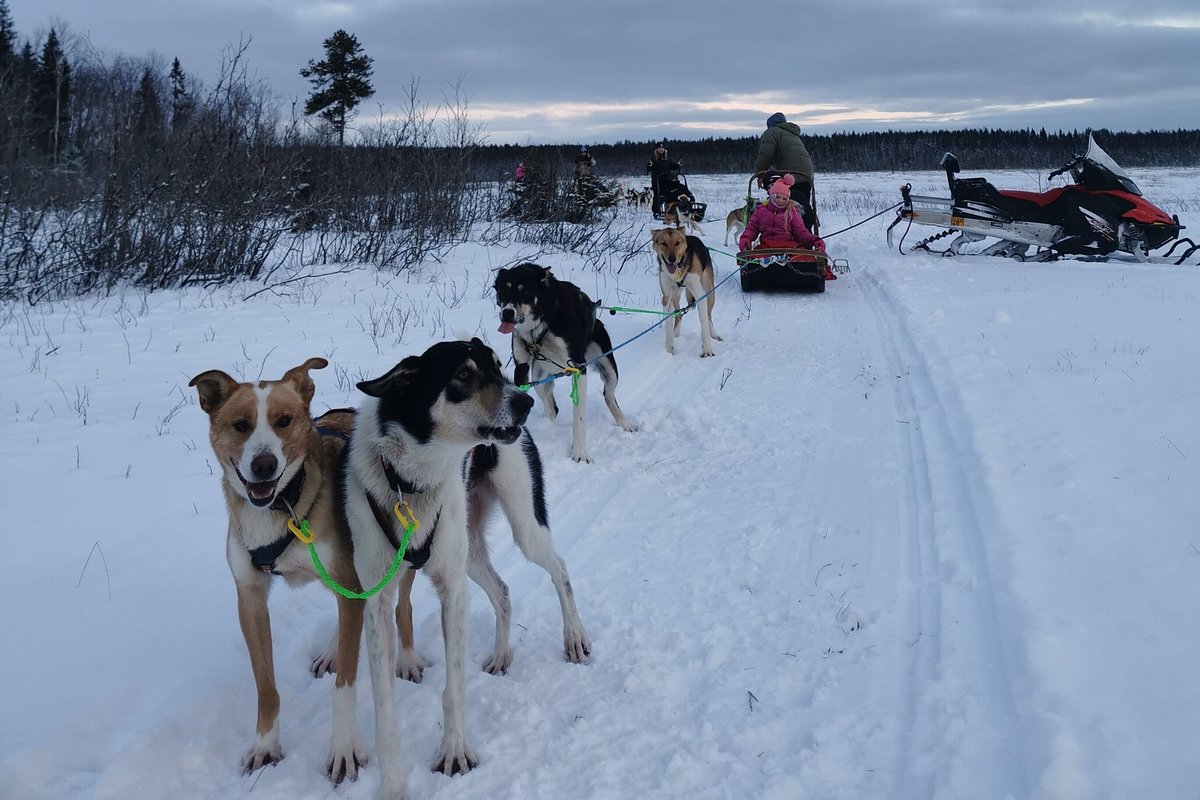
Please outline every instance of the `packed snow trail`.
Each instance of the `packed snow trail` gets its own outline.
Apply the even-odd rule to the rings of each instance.
[[[621,407],[642,429],[631,435],[614,426],[594,381],[588,406],[590,465],[570,461],[570,413],[550,424],[536,405],[530,424],[546,465],[550,520],[595,651],[588,666],[563,660],[560,609],[548,576],[517,553],[501,517],[491,523],[496,567],[512,589],[514,666],[506,677],[482,674],[495,627],[483,592],[472,589],[467,725],[480,768],[452,779],[429,772],[440,736],[442,648],[436,599],[423,579],[415,596],[417,646],[433,662],[422,684],[397,683],[403,764],[415,798],[665,798],[1079,800],[1200,796],[1193,743],[1200,740],[1200,646],[1190,623],[1200,602],[1194,520],[1200,516],[1200,438],[1193,409],[1200,383],[1185,366],[1200,362],[1200,271],[1154,265],[1018,264],[997,259],[904,257],[885,248],[881,221],[831,240],[853,269],[820,295],[742,296],[733,280],[717,291],[715,358],[700,359],[698,319],[685,315],[676,356],[665,354],[661,329],[619,350]],[[331,791],[323,770],[329,743],[331,680],[312,680],[307,664],[334,631],[334,604],[326,589],[276,587],[271,600],[285,761],[247,777],[237,767],[253,732],[254,691],[224,555],[225,510],[189,377],[214,366],[243,378],[270,377],[314,354],[333,362],[317,379],[316,411],[358,403],[354,384],[437,340],[476,331],[507,357],[490,291],[491,269],[530,256],[612,305],[658,308],[657,282],[648,254],[598,272],[578,258],[470,242],[459,245],[442,263],[396,276],[359,271],[244,300],[258,285],[123,295],[0,309],[2,383],[9,573],[0,595],[13,651],[39,668],[17,673],[0,699],[0,782],[6,800],[373,798],[378,782],[374,760],[356,782]],[[834,231],[892,202],[900,176],[846,175],[823,180],[825,227]],[[721,242],[720,208],[739,206],[745,182],[716,176],[694,184],[712,211],[703,239]],[[1200,175],[1151,174],[1195,227]],[[616,344],[646,329],[653,316],[604,316]],[[360,679],[359,728],[375,761],[369,682]],[[48,490],[69,484],[71,502],[48,502]],[[652,228],[643,211],[621,221]],[[717,253],[718,280],[733,261]],[[555,386],[565,411],[568,381]]]

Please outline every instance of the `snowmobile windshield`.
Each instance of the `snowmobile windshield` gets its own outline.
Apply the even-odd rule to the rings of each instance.
[[[1093,191],[1123,191],[1139,196],[1143,195],[1134,181],[1095,141],[1089,132],[1088,149],[1075,168],[1074,175],[1076,182]]]

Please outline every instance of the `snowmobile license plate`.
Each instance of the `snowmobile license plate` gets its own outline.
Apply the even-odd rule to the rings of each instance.
[[[958,227],[963,227],[965,224],[965,219],[961,216],[957,216],[951,215],[950,222],[951,226]]]

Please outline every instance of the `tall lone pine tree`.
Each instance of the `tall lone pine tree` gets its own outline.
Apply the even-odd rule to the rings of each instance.
[[[345,128],[354,108],[364,99],[374,94],[374,88],[371,83],[373,59],[365,54],[355,36],[339,29],[324,42],[325,58],[319,62],[311,60],[299,73],[313,84],[313,91],[306,103],[304,111],[306,115],[318,114],[337,132],[340,146],[344,144]]]

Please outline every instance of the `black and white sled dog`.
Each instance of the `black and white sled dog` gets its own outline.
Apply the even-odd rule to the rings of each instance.
[[[565,653],[572,662],[586,662],[591,646],[576,608],[566,567],[554,550],[546,515],[542,469],[536,446],[523,426],[534,401],[504,376],[497,355],[479,339],[436,343],[421,355],[407,357],[381,377],[357,384],[366,395],[342,460],[341,487],[347,525],[353,542],[355,567],[361,584],[370,590],[386,574],[403,542],[406,527],[412,528],[404,558],[408,569],[421,569],[430,577],[441,603],[446,665],[442,741],[433,770],[450,775],[471,770],[478,763],[465,732],[465,674],[467,627],[468,575],[484,588],[497,613],[495,651],[484,667],[491,673],[504,673],[510,664],[508,590],[491,565],[483,537],[489,511],[499,500],[523,554],[549,572],[562,605]],[[365,629],[376,722],[376,754],[381,773],[380,798],[408,797],[398,755],[400,743],[394,701],[395,675],[419,673],[423,663],[412,648],[401,648],[397,661],[396,625],[391,616],[399,581],[393,580],[365,602]]]
[[[587,364],[598,357],[594,366],[603,381],[603,393],[607,406],[618,425],[630,433],[638,429],[621,411],[615,395],[618,371],[608,331],[596,316],[596,304],[576,285],[554,277],[549,268],[528,262],[499,270],[494,285],[500,316],[499,332],[512,335],[512,348],[515,365],[515,382],[520,385],[534,383],[568,368],[580,369],[578,397],[573,413],[571,459],[589,463],[586,430]],[[553,422],[558,412],[552,381],[536,384],[548,418]]]

